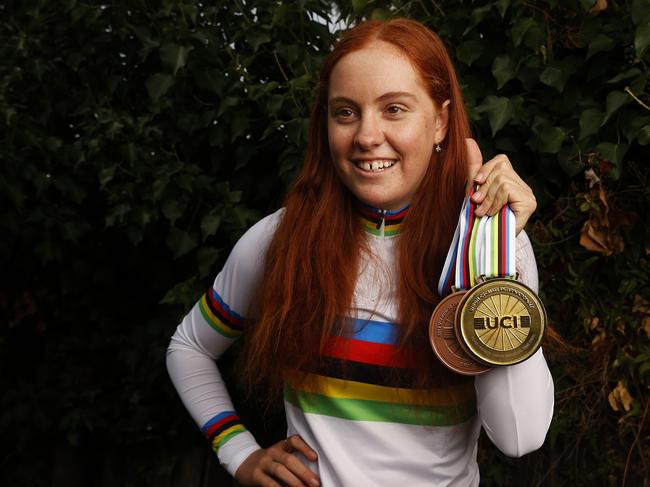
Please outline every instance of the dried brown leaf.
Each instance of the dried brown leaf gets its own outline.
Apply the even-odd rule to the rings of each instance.
[[[631,409],[631,405],[634,400],[625,386],[623,381],[619,381],[616,387],[612,390],[608,396],[608,400],[610,405],[614,411],[620,411],[619,405],[622,405],[624,410],[628,413]]]
[[[645,316],[642,321],[642,327],[644,330],[649,340],[650,338],[650,316]]]
[[[621,236],[616,231],[598,223],[597,219],[593,217],[585,223],[582,230],[579,243],[585,248],[590,251],[597,252],[607,256],[624,251],[624,242]]]
[[[601,253],[605,255],[611,255],[612,252],[608,248],[606,242],[606,234],[602,231],[594,227],[592,220],[588,220],[584,225],[582,230],[579,243],[585,248],[590,251]]]
[[[632,312],[638,312],[646,314],[650,314],[650,302],[645,299],[637,293],[634,297]]]
[[[599,327],[598,333],[592,340],[591,345],[593,349],[595,349],[599,347],[605,340],[607,336],[607,334],[604,329],[600,328]]]
[[[604,214],[606,215],[609,211],[609,207],[605,192],[603,186],[599,184],[598,187],[598,196],[604,207]],[[607,224],[606,217],[604,223]]]
[[[634,400],[627,389],[623,386],[620,392],[620,399],[626,412],[629,412],[631,408],[632,403]]]
[[[596,14],[607,9],[608,5],[608,1],[606,0],[597,0],[593,7],[590,9],[589,13],[594,14]]]
[[[608,397],[608,401],[611,407],[614,411],[619,411],[618,404],[615,397],[614,393],[613,391],[609,393]]]

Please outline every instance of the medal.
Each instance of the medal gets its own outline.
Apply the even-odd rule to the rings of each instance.
[[[439,295],[444,296],[449,290],[453,293],[441,300],[436,307],[432,315],[429,326],[429,336],[431,345],[437,357],[446,367],[455,372],[464,375],[477,375],[488,371],[491,367],[483,364],[470,355],[459,339],[459,330],[456,323],[457,308],[465,293],[463,280],[457,268],[459,248],[461,253],[464,251],[461,245],[460,236],[466,226],[459,220],[443,269],[439,284]],[[466,198],[461,215],[465,210],[468,202]],[[450,285],[454,277],[455,288]]]
[[[432,347],[439,360],[448,368],[462,375],[476,375],[488,371],[491,367],[483,365],[472,358],[461,345],[457,337],[456,322],[456,311],[466,291],[459,291],[445,297],[435,309],[430,321],[429,335]]]
[[[543,305],[535,293],[528,287],[514,280],[497,278],[488,280],[476,286],[464,295],[456,310],[456,332],[461,345],[470,356],[486,365],[512,365],[520,362],[531,356],[540,347],[546,325],[546,315]]]
[[[546,328],[546,314],[542,303],[532,290],[516,280],[515,261],[515,218],[509,207],[505,206],[494,216],[477,217],[474,213],[474,205],[471,201],[472,188],[462,207],[459,221],[443,269],[438,288],[441,297],[449,292],[453,275],[455,288],[468,291],[455,292],[442,300],[435,309],[430,322],[430,339],[433,350],[442,363],[452,370],[465,375],[475,375],[489,370],[492,366],[511,365],[527,359],[539,348]]]

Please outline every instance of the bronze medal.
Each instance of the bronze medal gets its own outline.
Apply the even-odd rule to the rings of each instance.
[[[430,343],[438,359],[448,368],[457,373],[464,375],[475,375],[482,374],[492,368],[477,361],[464,350],[459,342],[455,329],[456,313],[458,306],[466,292],[460,291],[447,296],[437,305],[432,315],[429,326]]]
[[[456,329],[459,340],[465,350],[472,358],[488,366],[516,364],[530,357],[540,346],[546,327],[546,313],[542,302],[532,290],[521,283],[511,279],[495,278],[486,281],[474,287],[463,296],[456,309]]]

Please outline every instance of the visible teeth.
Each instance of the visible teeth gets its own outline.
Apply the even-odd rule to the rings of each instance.
[[[368,171],[379,171],[392,166],[396,162],[391,160],[376,160],[371,162],[373,163],[363,161],[357,162],[357,166],[361,169]]]

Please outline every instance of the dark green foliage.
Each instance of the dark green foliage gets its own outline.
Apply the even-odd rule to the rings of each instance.
[[[485,485],[527,484],[639,485],[650,471],[647,437],[648,377],[650,372],[649,191],[650,96],[647,92],[650,33],[650,1],[462,1],[410,2],[304,0],[300,2],[232,1],[93,2],[30,0],[0,2],[0,279],[0,428],[2,485],[48,485],[53,446],[66,444],[124,453],[123,482],[132,486],[166,482],[180,451],[201,440],[171,389],[164,367],[164,350],[176,323],[215,275],[238,236],[261,216],[276,208],[303,155],[308,112],[320,62],[334,39],[334,31],[362,18],[413,17],[437,31],[449,46],[461,80],[474,132],[487,159],[503,151],[535,191],[539,207],[528,228],[537,252],[542,293],[554,326],[570,346],[549,356],[556,380],[556,415],[545,447],[523,460],[508,460],[483,441],[480,455]]]

